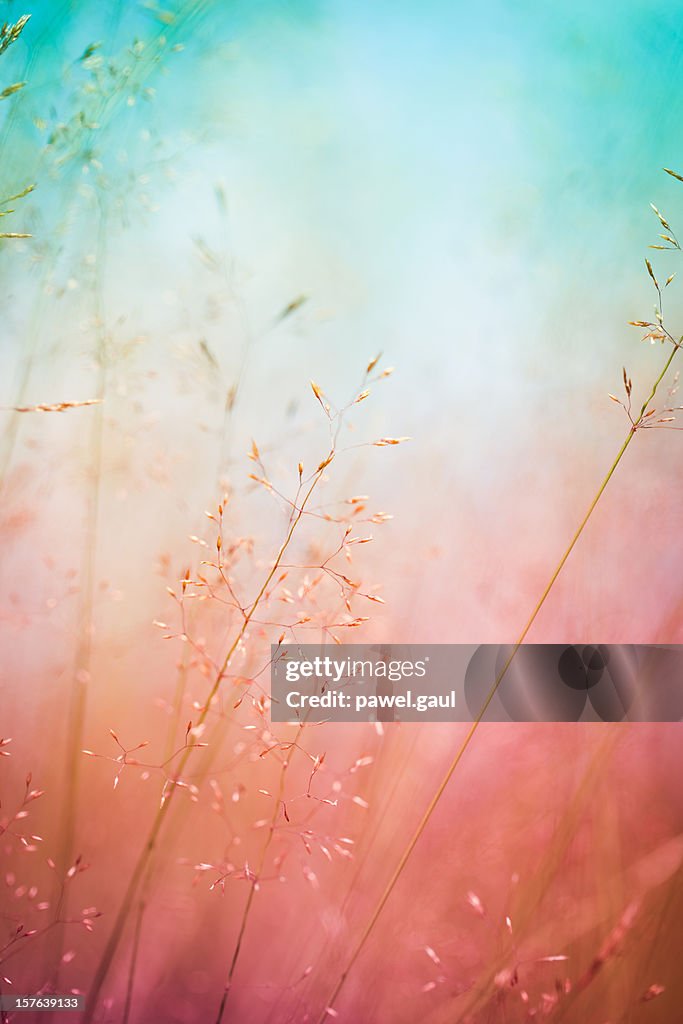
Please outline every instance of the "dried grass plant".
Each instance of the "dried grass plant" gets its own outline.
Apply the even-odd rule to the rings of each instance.
[[[293,942],[280,924],[274,892],[294,876],[315,895],[325,889],[327,864],[336,871],[327,908],[356,932],[331,929],[306,966],[274,985],[269,1008],[248,1013],[276,1024],[285,1020],[406,1019],[413,1005],[428,1024],[549,1019],[604,1024],[606,1005],[613,1024],[636,1020],[668,998],[659,973],[681,912],[681,856],[668,848],[615,879],[598,879],[604,888],[556,938],[553,915],[560,916],[567,865],[573,862],[587,820],[592,818],[594,846],[609,864],[618,862],[608,792],[595,810],[595,793],[619,751],[620,730],[608,728],[578,767],[555,828],[524,880],[514,876],[503,898],[474,888],[456,893],[451,921],[445,872],[432,882],[444,930],[433,937],[411,920],[410,946],[418,966],[394,984],[417,1002],[381,1007],[356,987],[351,1011],[339,1005],[397,896],[409,864],[466,752],[515,653],[526,638],[634,437],[648,429],[677,429],[674,378],[663,406],[656,405],[681,342],[665,322],[662,298],[673,277],[661,285],[649,260],[645,266],[658,296],[654,316],[635,322],[647,342],[668,348],[661,370],[638,404],[626,369],[620,403],[630,424],[623,443],[520,634],[508,661],[401,848],[402,834],[385,832],[397,807],[406,810],[421,738],[417,731],[369,726],[357,732],[358,751],[335,751],[331,729],[308,723],[274,726],[267,683],[272,643],[340,643],[363,634],[371,610],[384,603],[379,586],[366,582],[361,553],[389,515],[371,510],[367,496],[335,492],[334,475],[345,454],[366,444],[348,441],[348,420],[391,371],[370,359],[349,401],[338,405],[313,381],[312,400],[326,427],[325,443],[315,461],[272,459],[270,446],[251,443],[249,484],[231,489],[190,539],[192,555],[169,571],[168,612],[156,623],[161,641],[179,646],[176,673],[159,703],[165,717],[160,741],[150,742],[136,713],[92,749],[83,749],[91,679],[103,483],[107,470],[107,409],[117,354],[112,315],[104,300],[108,229],[116,203],[104,166],[87,200],[68,200],[96,227],[96,260],[88,284],[91,318],[92,391],[84,398],[48,396],[33,405],[26,397],[37,354],[38,325],[48,299],[43,297],[28,328],[26,367],[8,412],[0,479],[10,465],[22,418],[60,413],[83,417],[88,452],[75,650],[70,680],[64,809],[58,834],[48,841],[35,814],[42,794],[29,776],[17,801],[4,784],[0,835],[7,899],[0,953],[0,992],[8,989],[17,963],[47,955],[44,990],[67,984],[78,936],[105,940],[88,984],[85,1021],[151,1019],[145,986],[155,918],[180,870],[203,913],[199,923],[220,920],[216,969],[201,1017],[220,1023],[247,1013],[250,962],[266,939],[285,960]],[[48,140],[40,172],[62,177],[65,196],[84,156],[100,161],[99,146],[131,96],[148,97],[153,75],[211,8],[209,3],[181,3],[173,15],[154,7],[155,32],[111,57],[95,42],[82,53],[71,114],[44,126]],[[138,800],[138,832],[115,837],[121,851],[133,841],[136,854],[111,916],[108,907],[80,906],[85,860],[76,853],[83,833],[80,809],[85,765],[98,785]],[[225,471],[254,334],[247,323],[237,374],[231,378],[205,339],[196,354],[222,397],[216,475]],[[279,542],[267,549],[243,529],[245,500],[263,500],[274,517]],[[224,259],[198,241],[201,259],[232,290]],[[178,974],[193,938],[187,934],[179,951],[168,941],[167,976]],[[0,56],[24,31],[27,17],[0,29]],[[447,839],[477,853],[467,816]],[[304,306],[304,295],[294,298],[265,329],[264,337]],[[680,249],[667,219],[655,208],[662,232],[658,249]],[[191,832],[199,819],[212,821],[199,858]],[[354,898],[370,877],[371,906],[356,914]],[[0,101],[12,103],[22,96],[23,80],[0,91]],[[5,200],[1,215],[18,212],[4,207],[27,197],[32,185]],[[151,786],[157,786],[154,810],[141,827]],[[379,437],[368,446],[393,447],[407,438]],[[458,953],[467,940],[477,950],[465,964]],[[114,3],[108,28],[113,36],[121,9]],[[615,975],[621,987],[614,1000],[605,987]],[[10,753],[10,739],[2,739],[0,762]],[[43,286],[48,280],[50,253],[46,249]],[[517,827],[530,809],[519,803]],[[29,234],[7,232],[2,238],[30,238]],[[132,775],[141,787],[125,789]]]
[[[7,51],[9,47],[19,39],[30,19],[30,15],[24,15],[13,23],[5,23],[0,26],[0,57]],[[10,203],[22,200],[34,189],[35,185],[28,185],[15,194],[0,199],[0,219],[12,215],[15,211],[14,207],[8,208]],[[27,82],[20,81],[6,86],[0,90],[0,101],[5,101],[14,96],[25,86]],[[13,239],[30,238],[30,233],[0,231],[0,239]]]
[[[168,589],[180,612],[181,633],[164,633],[168,640],[177,637],[193,648],[200,659],[208,690],[202,700],[194,703],[195,717],[187,723],[183,743],[163,764],[145,764],[143,769],[161,771],[164,779],[159,806],[131,875],[88,995],[86,1022],[93,1019],[99,997],[139,891],[178,792],[185,790],[196,799],[198,787],[186,777],[194,750],[208,746],[202,738],[215,717],[219,722],[208,745],[214,752],[218,746],[216,734],[246,700],[249,712],[257,717],[260,740],[264,745],[259,756],[279,756],[281,763],[278,785],[270,818],[264,823],[267,835],[254,870],[246,864],[240,876],[233,867],[221,871],[212,886],[223,886],[227,877],[242,877],[249,883],[249,890],[227,972],[227,977],[216,1020],[222,1020],[250,916],[253,898],[259,887],[278,819],[290,820],[287,808],[294,800],[285,797],[285,783],[294,753],[300,750],[311,766],[307,789],[299,797],[330,805],[330,798],[314,796],[310,788],[325,756],[307,752],[301,743],[304,724],[297,725],[294,739],[275,737],[267,720],[268,696],[259,680],[270,664],[267,642],[296,641],[311,631],[341,644],[340,634],[361,626],[369,618],[355,611],[358,602],[382,602],[381,598],[334,566],[341,555],[350,562],[354,545],[370,542],[371,536],[353,536],[355,526],[365,523],[381,524],[388,517],[383,513],[365,514],[365,499],[352,497],[334,513],[313,504],[313,496],[325,480],[329,466],[350,449],[339,444],[348,410],[369,398],[371,382],[385,379],[391,371],[378,369],[378,358],[369,361],[357,392],[349,402],[337,408],[316,383],[311,381],[312,392],[328,422],[329,447],[314,469],[307,472],[302,462],[298,462],[296,492],[290,497],[270,480],[260,450],[254,441],[249,456],[257,470],[249,476],[278,502],[286,516],[284,536],[252,598],[239,594],[235,577],[240,561],[251,552],[251,542],[242,536],[224,540],[224,518],[229,500],[228,496],[209,517],[217,526],[215,559],[205,558],[193,579],[188,569],[178,591]],[[187,604],[193,601],[218,602],[230,627],[225,653],[212,657],[203,641],[197,640],[188,632]],[[310,523],[334,529],[337,538],[328,554],[318,562],[288,562],[297,531]],[[244,677],[240,672],[232,681],[232,712],[222,706],[222,692],[229,686],[233,661],[244,654],[253,627],[259,627],[262,664],[257,672]],[[141,766],[129,755],[140,748],[125,749],[114,734],[121,751],[115,760],[119,766],[114,785],[127,765]],[[275,601],[282,601],[290,613],[260,618]],[[407,438],[383,437],[368,443],[380,447],[397,445]],[[332,610],[320,595],[326,586],[339,596]],[[299,576],[300,580],[295,597],[285,584]],[[340,840],[334,844],[340,856],[347,853]],[[206,862],[200,870],[211,870],[213,866]]]
[[[657,296],[653,320],[633,320],[629,324],[644,330],[643,340],[654,344],[659,343],[668,350],[660,370],[639,407],[634,412],[632,404],[633,383],[625,368],[623,372],[624,400],[612,395],[608,396],[623,408],[629,421],[629,429],[609,468],[532,611],[495,680],[478,714],[452,758],[410,839],[403,850],[389,879],[373,911],[362,929],[319,1017],[319,1024],[323,1024],[334,1011],[334,1007],[385,906],[392,894],[453,776],[461,762],[518,650],[522,646],[571,554],[581,537],[589,521],[636,434],[647,429],[681,429],[675,423],[676,415],[683,408],[672,404],[678,385],[677,375],[668,390],[666,403],[659,408],[653,404],[683,341],[683,335],[677,337],[665,323],[662,294],[674,279],[674,274],[669,275],[662,286],[656,276],[650,260],[646,259],[644,264]],[[680,246],[670,224],[658,208],[650,204],[664,232],[659,235],[661,241],[649,247],[661,251],[680,251]],[[665,172],[682,182],[683,176],[665,167]]]

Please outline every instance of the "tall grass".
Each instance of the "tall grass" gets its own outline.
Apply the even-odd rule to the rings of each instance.
[[[646,259],[646,267],[657,294],[654,321],[645,320],[631,321],[632,325],[646,329],[646,339],[660,342],[668,347],[668,353],[639,410],[634,416],[631,411],[632,382],[624,368],[623,375],[625,400],[609,396],[624,408],[630,423],[628,432],[573,535],[493,683],[479,713],[457,749],[415,829],[404,848],[388,881],[353,947],[346,963],[333,988],[319,1019],[319,1024],[327,1020],[396,885],[474,737],[491,703],[515,656],[527,637],[571,554],[577,544],[607,487],[638,431],[651,427],[680,429],[674,425],[675,414],[681,408],[668,405],[658,411],[653,403],[683,341],[683,335],[678,338],[665,326],[663,308],[663,289],[656,277],[650,261]],[[680,251],[680,246],[668,222],[653,205],[653,209],[666,233],[660,236],[666,245],[657,244],[651,248]],[[666,168],[668,174],[682,181],[683,177]],[[667,278],[664,288],[674,279],[672,275]],[[675,392],[675,383],[669,394]]]
[[[88,995],[86,1022],[93,1019],[101,990],[117,950],[143,876],[157,845],[165,822],[179,788],[184,785],[183,776],[196,743],[187,742],[191,733],[201,735],[236,654],[243,644],[250,625],[266,600],[271,597],[270,588],[276,589],[288,575],[288,570],[282,572],[285,558],[304,516],[309,514],[309,505],[327,470],[339,453],[338,442],[345,415],[352,406],[364,400],[369,393],[366,387],[377,361],[373,359],[368,365],[360,390],[347,405],[335,411],[317,384],[312,382],[312,389],[328,420],[331,446],[314,471],[305,475],[303,463],[298,464],[298,487],[292,499],[277,493],[289,509],[285,535],[254,597],[243,603],[238,599],[223,560],[223,533],[219,531],[216,542],[217,562],[208,563],[216,572],[228,595],[223,601],[239,612],[239,623],[224,655],[215,662],[207,693],[195,721],[188,724],[186,740],[172,774],[166,781],[160,805],[152,821],[147,838],[134,866],[102,957],[95,973]],[[270,846],[265,843],[257,870],[251,879],[251,886],[217,1019],[221,1019],[241,946],[252,900]],[[344,576],[328,570],[337,578],[350,613],[350,600],[359,594],[358,587]],[[262,475],[253,477],[270,493],[275,489],[267,477],[258,447],[254,444],[251,455]],[[287,760],[283,766],[269,830],[271,835],[280,814]],[[304,629],[310,617],[296,618],[295,624],[273,623],[273,627],[283,628],[279,644],[290,631],[296,636],[295,628]],[[197,581],[183,580],[181,590],[183,597],[191,584],[206,589],[214,600],[216,593],[201,574]],[[356,616],[325,627],[325,631],[354,627],[364,620]],[[350,524],[344,531],[342,541],[330,558],[352,543]],[[381,445],[397,443],[401,439],[383,438],[373,443]],[[222,503],[218,508],[218,522],[222,525],[224,507]],[[261,697],[260,706],[262,714],[266,707]],[[325,563],[321,563],[320,572],[325,574]],[[182,636],[186,641],[190,638],[184,631]],[[285,750],[294,745],[286,743]]]
[[[30,15],[24,15],[13,23],[5,23],[0,25],[0,57],[19,39],[30,19]],[[18,192],[14,194],[0,199],[0,219],[10,216],[15,212],[14,208],[9,208],[10,204],[21,200],[33,190],[34,185],[28,185]],[[26,81],[18,81],[0,88],[0,101],[5,101],[15,96],[26,85]],[[14,239],[29,238],[31,234],[24,232],[0,231],[0,239]]]
[[[105,11],[103,38],[69,57],[75,88],[48,126],[36,180],[59,195],[58,220],[74,232],[73,248],[95,252],[80,308],[89,315],[80,350],[61,354],[70,367],[88,365],[72,394],[54,373],[54,392],[33,396],[46,354],[37,343],[47,315],[57,321],[59,308],[50,288],[61,242],[46,240],[36,302],[26,325],[26,358],[4,422],[3,504],[12,501],[22,425],[29,423],[45,443],[57,421],[81,449],[84,474],[65,464],[58,491],[71,491],[79,525],[73,544],[56,535],[76,567],[58,575],[67,609],[62,626],[72,656],[53,668],[48,648],[57,631],[42,611],[48,597],[37,584],[32,620],[41,655],[36,720],[49,714],[66,722],[65,744],[51,732],[42,755],[35,721],[0,743],[0,776],[1,991],[75,989],[87,995],[86,1021],[326,1021],[335,1019],[516,1024],[540,1017],[568,1021],[669,1021],[683,998],[675,955],[680,942],[681,849],[675,783],[659,772],[657,751],[675,747],[673,733],[552,726],[506,732],[481,721],[509,663],[530,632],[635,437],[650,429],[678,429],[673,395],[659,404],[680,343],[663,314],[665,288],[646,264],[658,299],[654,317],[635,322],[649,341],[668,347],[662,366],[637,403],[629,373],[622,375],[628,433],[521,632],[475,723],[466,731],[402,726],[275,725],[269,713],[270,644],[335,643],[383,635],[393,619],[372,620],[383,604],[367,542],[390,517],[356,491],[357,462],[343,480],[344,458],[404,441],[375,431],[374,391],[391,372],[370,359],[348,401],[338,407],[315,381],[306,395],[325,436],[316,457],[298,419],[279,436],[252,442],[238,471],[231,462],[248,410],[247,370],[257,374],[261,353],[310,308],[303,292],[252,329],[228,261],[195,238],[193,245],[219,282],[221,301],[239,306],[240,338],[227,332],[220,352],[205,340],[203,296],[193,293],[187,335],[202,373],[193,380],[189,358],[180,364],[188,391],[197,390],[193,414],[212,423],[197,444],[187,422],[185,477],[172,475],[168,488],[145,471],[147,536],[158,530],[158,550],[136,555],[132,586],[140,588],[140,618],[151,619],[147,595],[167,593],[153,632],[121,615],[109,636],[101,609],[108,544],[122,561],[130,550],[111,500],[123,435],[134,430],[119,422],[121,390],[132,386],[143,413],[153,406],[161,359],[150,356],[139,381],[120,371],[128,330],[107,298],[118,211],[116,184],[103,172],[85,197],[77,189],[84,162],[109,159],[131,99],[144,95],[214,8],[210,3],[182,3],[170,10],[149,6],[149,35],[115,48],[130,9],[115,3]],[[190,460],[207,457],[212,506],[201,526]],[[28,176],[5,203],[19,229],[30,210]],[[22,553],[31,568],[46,543],[35,525]],[[24,666],[8,652],[8,693],[23,685]],[[144,456],[154,452],[141,414],[133,445]],[[195,532],[183,542],[165,526],[167,511]],[[12,626],[14,580],[9,578],[0,611]],[[656,210],[665,248],[679,249],[668,220]],[[45,795],[23,768],[31,758],[40,759]],[[4,246],[44,243],[19,231],[6,233]],[[130,644],[130,685],[117,674],[117,660]],[[21,18],[0,35],[11,46],[28,24]],[[227,235],[227,198],[217,190],[218,221]],[[18,78],[1,103],[27,102]],[[168,364],[178,357],[166,338],[157,350]],[[231,480],[219,505],[212,504],[228,468]],[[134,224],[125,241],[133,250],[141,227]],[[3,126],[3,144],[10,138],[17,113]],[[28,250],[14,247],[20,274]],[[384,560],[395,557],[388,541],[381,541]],[[125,702],[111,692],[123,684]]]

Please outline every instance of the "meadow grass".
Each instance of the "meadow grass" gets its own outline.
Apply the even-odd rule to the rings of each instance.
[[[683,342],[683,336],[676,338],[665,326],[663,308],[663,290],[671,283],[674,275],[669,276],[663,288],[656,277],[650,261],[646,259],[646,267],[657,294],[654,321],[631,321],[631,325],[646,329],[646,340],[661,342],[669,348],[668,354],[636,416],[631,413],[632,382],[624,368],[623,379],[626,400],[621,402],[616,396],[609,396],[624,408],[630,423],[628,432],[580,522],[492,685],[479,713],[468,730],[463,741],[458,747],[411,837],[398,859],[396,866],[352,949],[347,961],[333,988],[319,1019],[319,1024],[325,1024],[383,910],[469,746],[515,656],[527,637],[571,554],[583,533],[607,487],[638,431],[652,427],[679,429],[674,425],[676,407],[666,406],[660,411],[652,404]],[[680,251],[680,246],[668,222],[654,205],[653,210],[668,234],[660,236],[666,245],[656,244],[650,248]],[[667,173],[682,181],[683,177],[666,168]]]
[[[381,597],[350,567],[355,546],[371,539],[357,530],[386,522],[386,513],[369,513],[365,496],[350,496],[332,507],[316,500],[346,452],[343,429],[351,412],[389,372],[370,360],[350,401],[338,408],[315,381],[310,388],[327,430],[327,443],[318,461],[288,466],[283,485],[269,469],[268,450],[252,443],[250,485],[274,503],[282,533],[271,555],[255,556],[253,539],[241,531],[232,493],[208,514],[213,541],[192,535],[200,557],[178,574],[169,596],[178,627],[158,623],[164,637],[182,647],[159,759],[141,753],[148,742],[111,730],[112,755],[83,749],[95,653],[93,634],[106,460],[106,413],[113,356],[110,328],[115,316],[103,304],[110,199],[104,187],[96,192],[97,257],[89,294],[96,328],[90,339],[95,368],[91,397],[27,401],[39,325],[50,302],[42,296],[29,329],[29,358],[10,409],[2,476],[13,459],[20,421],[85,408],[88,458],[76,644],[69,702],[65,783],[52,782],[51,799],[59,792],[64,808],[48,862],[53,893],[43,900],[44,879],[19,877],[12,865],[5,872],[7,934],[0,945],[0,965],[20,963],[42,947],[50,967],[40,984],[53,987],[71,974],[74,949],[64,948],[74,930],[90,943],[102,911],[94,906],[73,910],[88,865],[75,853],[85,833],[83,756],[104,764],[119,794],[132,774],[159,781],[160,797],[144,829],[112,923],[95,970],[87,972],[85,1019],[148,1019],[148,959],[164,902],[194,810],[220,818],[228,835],[222,857],[213,850],[190,864],[194,886],[225,897],[225,921],[202,1019],[224,1020],[245,1013],[256,954],[265,941],[284,948],[291,944],[273,890],[285,877],[284,860],[295,845],[306,851],[301,874],[312,893],[321,888],[319,862],[335,866],[324,909],[326,917],[354,923],[355,937],[331,926],[316,939],[317,954],[275,991],[269,1008],[249,1010],[254,1020],[333,1019],[345,1011],[339,1005],[400,891],[404,902],[393,912],[413,927],[414,899],[400,888],[456,772],[460,767],[511,660],[524,642],[635,435],[646,429],[678,429],[672,396],[660,410],[654,407],[681,342],[664,324],[663,291],[649,261],[647,267],[658,297],[654,320],[635,321],[647,341],[669,346],[667,357],[641,405],[632,408],[633,383],[625,370],[622,405],[629,422],[628,434],[544,589],[476,719],[443,772],[433,760],[419,795],[426,807],[406,838],[397,830],[388,843],[387,809],[412,810],[408,794],[421,753],[419,732],[377,734],[378,757],[362,754],[336,775],[325,756],[326,733],[303,722],[279,731],[271,724],[265,675],[270,663],[268,641],[284,644],[308,637],[335,643],[363,628]],[[537,858],[535,871],[515,892],[502,913],[492,896],[463,888],[456,900],[482,957],[464,965],[421,937],[420,960],[432,974],[419,988],[417,968],[406,972],[417,1003],[396,998],[388,1010],[376,1001],[390,998],[390,984],[368,995],[355,988],[349,1013],[406,1021],[417,1005],[423,1021],[521,1021],[541,1015],[559,1020],[630,1021],[671,999],[659,978],[669,976],[680,914],[681,869],[639,865],[639,885],[625,872],[603,880],[575,932],[553,929],[552,904],[592,811],[595,786],[606,790],[592,846],[611,865],[623,858],[613,834],[618,824],[607,806],[622,731],[611,727],[595,744],[559,809],[557,825]],[[113,124],[131,88],[144,90],[170,50],[210,13],[211,3],[189,4],[156,15],[162,23],[142,47],[133,45],[105,75],[97,48],[84,55],[89,97],[73,116],[55,126],[41,167],[59,171],[70,184],[97,122],[101,133]],[[38,872],[30,859],[45,839],[26,822],[40,796],[28,776],[22,799],[9,812],[5,789],[0,834],[7,863]],[[227,440],[252,346],[249,330],[233,387],[227,388],[218,436],[218,476],[225,469]],[[357,835],[340,836],[341,801],[369,816]],[[192,938],[177,950],[165,935],[168,973],[180,977]],[[249,858],[241,856],[228,809],[243,806]],[[448,833],[447,843],[465,847],[468,829],[489,827],[484,817],[473,816]],[[28,21],[21,19],[0,31],[0,54],[19,38]],[[18,216],[31,185],[7,198],[1,214]],[[656,209],[664,249],[680,248],[667,219]],[[285,307],[267,330],[295,314],[307,299],[302,294]],[[3,102],[21,101],[24,85],[17,80],[0,93]],[[242,798],[243,789],[270,802],[263,816]],[[407,438],[384,436],[367,444],[392,447]],[[111,980],[127,937],[129,960]],[[134,708],[125,729],[138,732],[140,711]],[[369,885],[370,907],[356,902],[363,885]],[[218,373],[220,366],[206,344],[202,356]],[[121,10],[114,3],[108,25],[113,35]],[[438,901],[445,900],[446,875],[439,879]],[[113,837],[124,853],[129,834]],[[319,930],[313,914],[301,929]],[[132,71],[123,76],[120,61],[130,59]],[[29,233],[4,232],[8,243]],[[109,982],[118,1002],[104,1000]],[[0,741],[0,754],[9,754],[7,739]]]

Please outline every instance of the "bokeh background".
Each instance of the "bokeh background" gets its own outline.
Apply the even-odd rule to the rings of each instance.
[[[288,495],[329,450],[327,423],[308,381],[342,404],[356,396],[368,362],[395,368],[348,417],[319,502],[322,516],[340,499],[367,494],[354,536],[374,536],[354,561],[354,579],[386,603],[353,602],[370,619],[343,640],[513,643],[626,433],[627,419],[607,394],[620,393],[624,365],[642,402],[667,353],[626,321],[651,318],[655,296],[642,259],[648,254],[662,280],[677,270],[678,253],[647,252],[661,229],[648,203],[683,224],[683,185],[660,169],[683,171],[680,20],[676,3],[569,4],[285,2],[2,2],[0,22],[33,16],[19,39],[0,58],[0,85],[27,84],[0,102],[0,199],[37,185],[0,224],[33,237],[0,241],[2,300],[0,363],[1,734],[14,739],[2,762],[4,991],[89,990],[125,886],[160,801],[164,772],[117,765],[78,753],[119,756],[110,728],[128,749],[149,739],[149,765],[160,765],[201,710],[211,669],[202,648],[163,638],[159,620],[177,634],[179,580],[214,549],[216,505],[229,494],[224,537],[255,541],[236,577],[253,596],[284,537],[283,505],[250,477],[253,439],[273,482]],[[518,1021],[543,1013],[572,1022],[674,1021],[680,1005],[682,799],[679,725],[480,727],[332,1009],[347,1021]],[[464,730],[461,726],[309,729],[282,787],[294,810],[267,837],[286,753],[259,756],[274,740],[257,708],[225,700],[209,715],[209,761],[190,761],[185,778],[198,792],[180,796],[131,908],[96,1008],[98,1020],[214,1020],[264,846],[224,1020],[317,1021]],[[683,502],[676,430],[640,432],[534,625],[531,639],[549,642],[681,642],[679,541]],[[339,542],[339,525],[311,516],[297,545],[293,604],[306,604],[315,568]],[[198,604],[186,632],[221,661],[236,627],[219,602]],[[264,650],[282,629],[254,625],[234,670],[258,687]],[[327,579],[314,603],[313,623],[338,621],[339,594]],[[10,825],[29,771],[44,794]],[[675,278],[666,295],[666,321],[677,334],[683,309]],[[79,853],[88,865],[60,903],[60,881]],[[39,404],[93,399],[101,404],[58,412],[22,411]],[[337,807],[305,798],[313,761],[325,752],[314,790]],[[96,906],[92,927],[57,923]],[[366,446],[382,436],[413,438],[400,446]],[[225,887],[209,888],[232,865]]]

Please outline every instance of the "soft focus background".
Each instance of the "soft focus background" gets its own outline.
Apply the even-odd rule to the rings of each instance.
[[[464,733],[464,727],[324,727],[273,736],[258,701],[271,640],[323,638],[326,625],[348,642],[513,642],[624,437],[628,421],[607,393],[620,393],[626,365],[639,407],[667,355],[626,321],[651,318],[655,295],[642,260],[660,230],[651,200],[675,227],[683,223],[683,186],[660,168],[683,170],[680,16],[675,2],[543,3],[169,2],[4,2],[0,24],[32,14],[20,38],[0,56],[0,87],[27,82],[0,102],[0,200],[36,183],[0,227],[32,238],[0,240],[0,631],[2,683],[0,785],[4,885],[0,953],[2,991],[90,991],[116,912],[178,758],[159,768],[185,741],[240,623],[232,609],[193,584],[215,552],[217,504],[228,495],[222,536],[240,593],[253,600],[286,533],[284,503],[248,475],[264,476],[293,499],[301,460],[307,477],[330,450],[327,423],[308,381],[341,406],[358,395],[366,366],[381,352],[368,398],[345,418],[335,458],[287,556],[290,576],[270,591],[196,740],[158,844],[142,875],[96,1005],[98,1021],[214,1021],[236,951],[225,1021],[318,1021],[413,830]],[[681,1003],[683,803],[679,726],[481,726],[332,1008],[344,1021],[521,1021],[541,1016],[593,1024],[675,1020]],[[678,432],[657,429],[637,436],[532,630],[535,641],[682,643],[679,547],[683,505]],[[317,568],[342,540],[347,513],[364,545],[333,564],[362,585],[347,610],[338,585]],[[666,295],[666,322],[680,334],[681,301],[675,278]],[[648,252],[662,280],[678,269],[678,254]],[[99,405],[33,412],[36,405],[96,399]],[[122,753],[109,729],[145,766],[107,762]],[[23,803],[26,773],[44,796]],[[365,445],[383,436],[413,438],[400,446]]]

